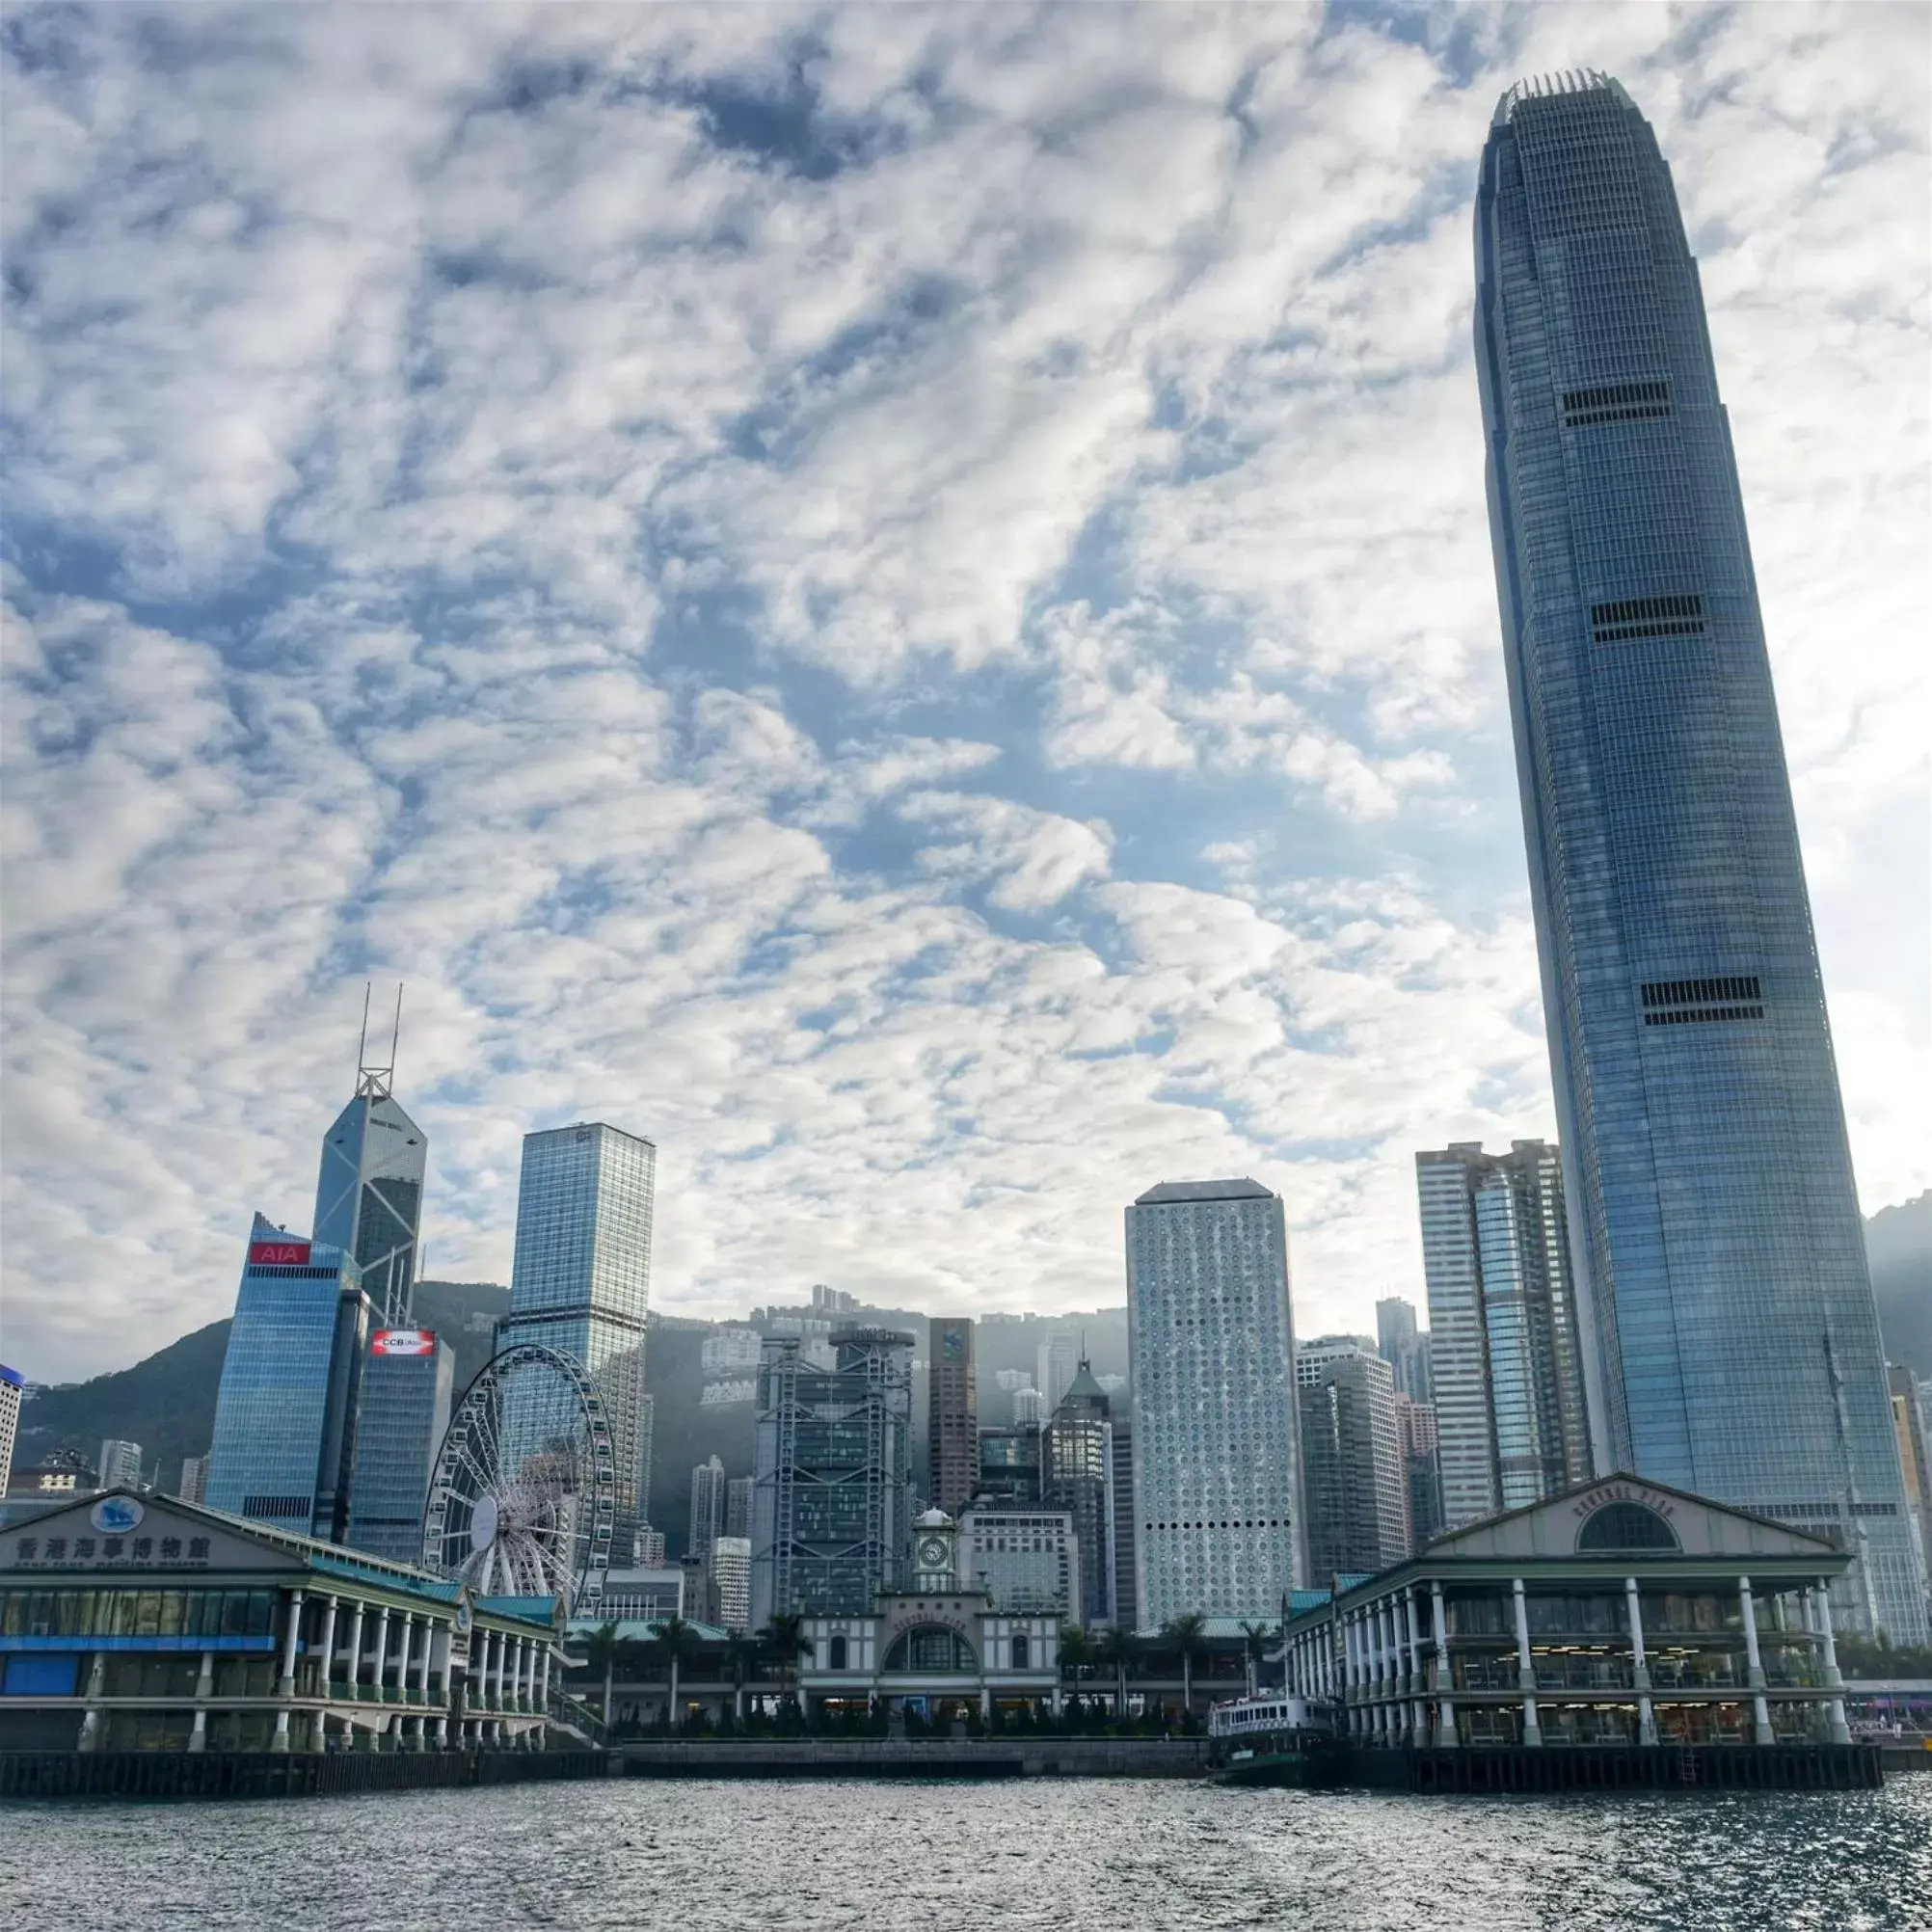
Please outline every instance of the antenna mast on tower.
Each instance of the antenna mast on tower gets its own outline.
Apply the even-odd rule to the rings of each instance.
[[[372,988],[366,981],[364,1007],[358,1052],[357,1095],[378,1098],[390,1097],[398,1053],[403,986],[398,982],[390,1057],[386,1064],[371,1064],[367,1055],[367,1031]]]

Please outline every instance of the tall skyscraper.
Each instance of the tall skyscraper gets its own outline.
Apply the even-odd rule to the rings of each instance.
[[[1008,1613],[1060,1612],[1069,1623],[1082,1623],[1082,1549],[1071,1516],[1064,1511],[1006,1506],[983,1501],[971,1506],[959,1519],[956,1560],[959,1586],[986,1591],[992,1610]]]
[[[340,1541],[346,1528],[357,1399],[371,1311],[350,1258],[334,1246],[292,1237],[257,1214],[254,1221],[220,1381],[207,1483],[207,1505],[326,1541]]]
[[[1477,1142],[1416,1155],[1425,1272],[1428,1289],[1445,1524],[1449,1528],[1555,1493],[1592,1473],[1559,1153],[1545,1142],[1515,1141],[1510,1155],[1487,1156]]]
[[[1433,1404],[1418,1403],[1398,1391],[1394,1400],[1396,1425],[1407,1481],[1410,1550],[1418,1552],[1427,1542],[1442,1533],[1444,1526],[1440,1483],[1436,1413]]]
[[[1379,1300],[1376,1303],[1379,1354],[1391,1367],[1395,1391],[1423,1404],[1433,1400],[1428,1330],[1418,1330],[1415,1308],[1407,1299],[1392,1297]]]
[[[4,1497],[11,1476],[25,1378],[14,1369],[0,1364],[0,1497]]]
[[[713,1541],[709,1564],[710,1583],[718,1623],[727,1630],[743,1631],[750,1627],[750,1541],[742,1537],[721,1536]]]
[[[1050,1412],[1044,1393],[1029,1386],[1014,1390],[1011,1395],[1012,1424],[1017,1428],[1039,1429],[1049,1418]]]
[[[830,1338],[834,1361],[829,1370],[812,1363],[799,1337],[767,1336],[759,1374],[752,1547],[752,1626],[762,1628],[774,1614],[868,1615],[874,1591],[897,1586],[903,1576],[910,1531],[911,1336],[890,1329],[859,1327],[836,1329]]]
[[[1080,1342],[1074,1334],[1061,1332],[1053,1334],[1037,1347],[1034,1384],[1043,1399],[1045,1413],[1050,1414],[1057,1407],[1076,1375],[1080,1358]]]
[[[647,1518],[644,1363],[654,1215],[656,1148],[652,1142],[601,1122],[532,1133],[523,1140],[510,1311],[498,1328],[498,1349],[528,1342],[554,1347],[581,1363],[599,1391],[612,1436],[616,1475],[614,1545],[630,1549],[636,1527]]]
[[[423,1516],[432,1472],[449,1421],[453,1389],[453,1352],[448,1342],[432,1329],[385,1328],[373,1331],[362,1367],[356,1429],[346,1541],[352,1547],[395,1561],[419,1565],[424,1560]]]
[[[1720,400],[1696,268],[1655,135],[1616,80],[1590,73],[1510,89],[1498,105],[1482,160],[1476,206],[1476,347],[1488,445],[1489,499],[1558,1116],[1567,1167],[1597,1462],[1840,1535],[1862,1559],[1837,1612],[1916,1642],[1926,1631],[1789,787],[1728,420]]]
[[[197,1503],[205,1502],[209,1458],[204,1455],[198,1457],[187,1457],[182,1460],[178,1486],[176,1493],[182,1501]]]
[[[729,1479],[727,1486],[725,1535],[748,1538],[751,1532],[752,1509],[755,1482],[751,1477]]]
[[[325,1135],[319,1169],[313,1224],[314,1239],[341,1248],[355,1264],[381,1326],[399,1328],[410,1324],[427,1155],[426,1138],[393,1098],[394,1038],[388,1065],[367,1064],[367,1001],[355,1094]]]
[[[1045,1506],[1070,1516],[1079,1548],[1081,1596],[1071,1611],[1073,1621],[1088,1628],[1111,1623],[1114,1618],[1114,1465],[1110,1403],[1084,1357],[1045,1430],[1042,1446],[1042,1488]]]
[[[1301,1523],[1296,1409],[1285,1220],[1281,1199],[1248,1178],[1156,1186],[1125,1211],[1130,1364],[1135,1395],[1134,1463],[1139,1623],[1150,1628],[1187,1611],[1250,1620],[1279,1615],[1283,1595],[1299,1585],[1307,1566]]]
[[[689,1525],[687,1535],[687,1546],[691,1553],[705,1557],[714,1540],[724,1534],[727,1498],[727,1480],[721,1460],[714,1455],[705,1463],[694,1467],[691,1474]]]
[[[138,1488],[142,1486],[143,1470],[142,1447],[138,1442],[109,1437],[102,1441],[97,1467],[99,1484],[102,1489],[120,1487]]]
[[[1117,1416],[1112,1420],[1113,1509],[1113,1565],[1114,1621],[1117,1627],[1131,1631],[1140,1628],[1137,1573],[1137,1538],[1135,1532],[1135,1491],[1133,1476],[1133,1434],[1131,1421]]]
[[[984,1429],[979,1432],[979,1479],[975,1492],[979,1497],[1010,1505],[1038,1506],[1042,1486],[1041,1429],[1033,1423],[1005,1428]]]
[[[955,1518],[971,1500],[977,1487],[979,1448],[973,1321],[963,1317],[931,1318],[928,1324],[928,1432],[932,1497],[936,1506]]]
[[[1340,1574],[1376,1572],[1400,1561],[1409,1553],[1407,1476],[1396,1419],[1393,1373],[1388,1363],[1353,1336],[1321,1338],[1297,1350],[1296,1371],[1308,1573],[1314,1587],[1325,1587]]]

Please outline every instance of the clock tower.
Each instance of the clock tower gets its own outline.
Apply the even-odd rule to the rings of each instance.
[[[957,1572],[957,1530],[953,1518],[935,1507],[918,1517],[913,1526],[913,1573],[910,1587],[913,1591],[936,1595],[956,1592],[960,1587]]]

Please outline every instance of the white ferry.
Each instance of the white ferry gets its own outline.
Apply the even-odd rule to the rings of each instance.
[[[1328,1782],[1333,1766],[1333,1732],[1301,1697],[1274,1691],[1215,1704],[1209,1714],[1209,1762],[1219,1782],[1225,1784],[1306,1785]]]

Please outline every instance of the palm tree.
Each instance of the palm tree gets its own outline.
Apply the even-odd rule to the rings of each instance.
[[[1103,1660],[1112,1665],[1115,1674],[1116,1703],[1116,1718],[1123,1723],[1126,1717],[1125,1705],[1128,1664],[1137,1651],[1138,1647],[1132,1630],[1123,1625],[1115,1624],[1108,1628],[1102,1636],[1100,1648]]]
[[[813,1646],[803,1633],[804,1615],[800,1613],[784,1613],[771,1616],[756,1642],[776,1663],[781,1682],[794,1673],[799,1656],[812,1654]]]
[[[669,1708],[671,1728],[675,1731],[679,1727],[679,1699],[681,1663],[693,1650],[697,1633],[693,1624],[675,1615],[661,1621],[657,1628],[655,1641],[669,1662]]]
[[[725,1647],[725,1656],[734,1682],[734,1721],[741,1726],[744,1719],[744,1692],[748,1666],[758,1656],[761,1647],[757,1639],[744,1630],[728,1631]]]
[[[607,1732],[611,1719],[614,1665],[620,1646],[618,1623],[612,1621],[604,1623],[586,1638],[585,1649],[587,1659],[594,1669],[601,1665],[604,1673],[603,1697],[603,1718]]]
[[[1094,1661],[1095,1652],[1093,1641],[1083,1628],[1077,1625],[1067,1625],[1061,1631],[1059,1650],[1059,1659],[1062,1673],[1071,1672],[1077,1694],[1080,1671]]]
[[[1202,1635],[1206,1619],[1200,1612],[1186,1612],[1168,1619],[1163,1628],[1163,1634],[1179,1651],[1182,1663],[1184,1685],[1183,1722],[1192,1714],[1192,1661]]]
[[[1266,1622],[1255,1623],[1244,1621],[1241,1625],[1244,1641],[1246,1675],[1246,1694],[1251,1698],[1257,1696],[1259,1668],[1268,1644],[1275,1633]]]

